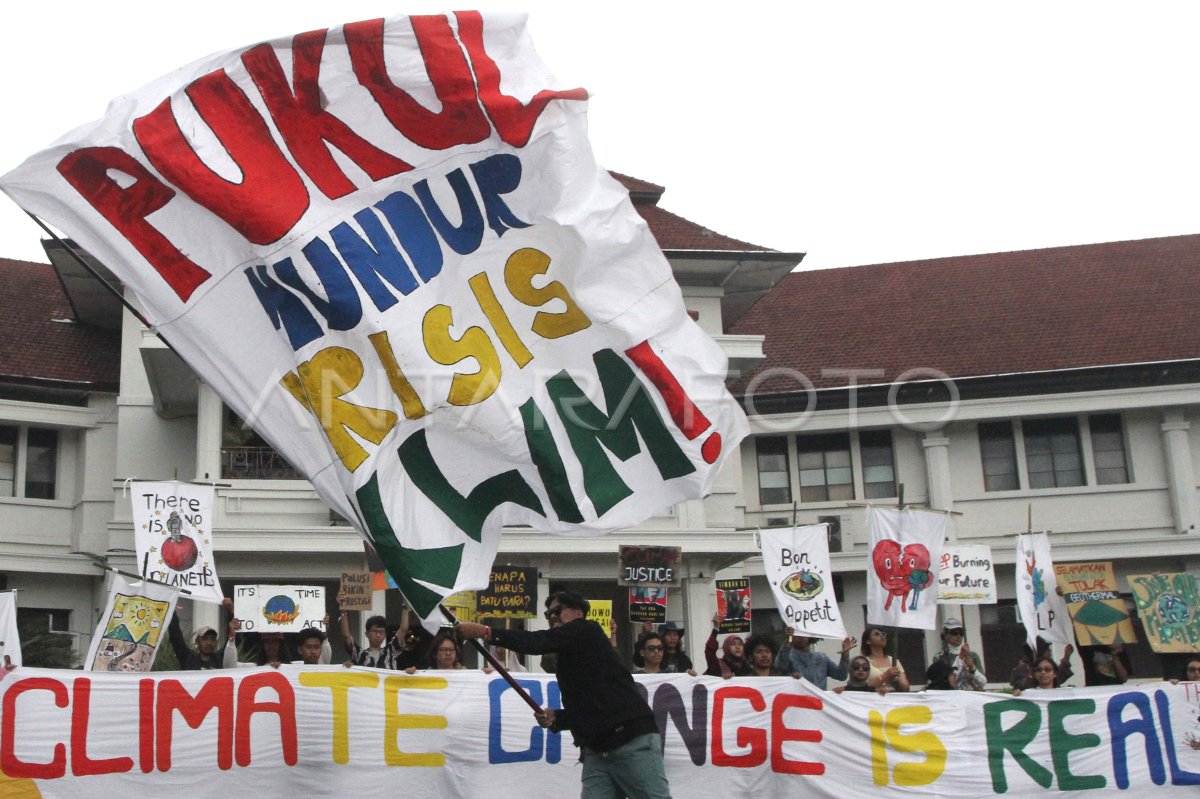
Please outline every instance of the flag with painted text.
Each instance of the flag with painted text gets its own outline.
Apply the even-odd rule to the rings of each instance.
[[[871,555],[867,576],[867,623],[918,629],[935,629],[937,622],[938,572],[941,561],[948,517],[946,513],[906,507],[901,509],[870,506],[868,511],[869,545]]]
[[[133,481],[130,490],[135,546],[138,562],[144,578],[178,587],[193,600],[220,604],[225,599],[216,571],[212,539],[214,486],[210,485],[170,481],[161,482]]]
[[[703,496],[747,429],[744,415],[725,389],[726,356],[688,316],[669,265],[623,188],[595,161],[586,137],[586,91],[560,87],[535,53],[521,16],[459,12],[352,23],[212,55],[114,101],[103,119],[74,130],[0,179],[0,187],[22,207],[61,228],[112,270],[138,299],[149,321],[206,383],[315,486],[322,499],[370,540],[409,601],[428,620],[440,598],[456,590],[485,588],[503,525],[525,525],[560,534],[591,535],[631,526],[678,501]]]
[[[1049,539],[1045,532],[1018,535],[1016,545],[1016,594],[1018,608],[1027,633],[1027,640],[1031,648],[1036,649],[1036,639],[1040,638],[1049,643],[1074,644],[1074,637],[1071,620],[1065,599],[1057,591],[1057,584]]]
[[[846,631],[835,594],[828,547],[828,524],[818,524],[799,527],[766,529],[759,532],[765,574],[772,590],[783,623],[797,635],[842,639],[846,637]]]

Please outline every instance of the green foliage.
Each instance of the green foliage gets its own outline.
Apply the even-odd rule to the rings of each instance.
[[[156,654],[155,660],[151,668],[151,672],[168,671],[177,671],[181,669],[180,663],[170,642],[163,636],[159,647]]]

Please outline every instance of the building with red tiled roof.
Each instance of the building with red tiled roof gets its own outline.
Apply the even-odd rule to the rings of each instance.
[[[106,329],[80,321],[71,305],[55,270],[51,265],[0,258],[0,367],[0,383],[9,386],[37,387],[75,392],[116,392],[119,386],[120,366],[120,330]]]
[[[794,370],[805,374],[817,389],[846,386],[846,378],[828,374],[828,370],[862,370],[860,384],[889,383],[913,368],[933,369],[960,380],[1200,359],[1200,234],[1140,241],[1099,244],[790,273],[732,327],[731,332],[750,334],[770,333],[764,348],[767,357],[756,372]],[[759,393],[778,393],[796,389],[783,373],[756,382]]]
[[[965,620],[971,646],[982,653],[991,682],[1003,682],[1026,635],[1014,612],[1015,536],[1027,530],[1050,530],[1054,562],[1112,560],[1122,594],[1128,596],[1130,574],[1198,571],[1200,564],[1200,235],[791,273],[731,326],[735,335],[765,335],[764,360],[733,384],[749,412],[754,436],[742,445],[745,515],[748,527],[829,522],[836,578],[846,598],[842,611],[851,629],[864,620],[868,574],[866,503],[915,505],[953,512],[949,543],[990,547],[999,602],[946,607],[943,612]],[[901,660],[920,672],[940,645],[935,635],[901,632]],[[1142,636],[1130,649],[1138,676],[1164,673]]]

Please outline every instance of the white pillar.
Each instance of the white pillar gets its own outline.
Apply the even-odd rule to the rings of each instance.
[[[196,445],[196,460],[195,479],[199,481],[217,481],[221,479],[220,460],[221,456],[223,404],[215,391],[205,383],[201,382],[198,387]]]
[[[684,649],[692,661],[697,672],[701,674],[705,670],[703,648],[712,628],[712,617],[717,608],[714,590],[714,572],[709,558],[690,557],[686,562],[686,571],[681,589],[684,601],[683,614],[673,613],[668,605],[668,618],[678,618],[685,628]]]
[[[1182,410],[1170,410],[1164,413],[1164,421],[1161,425],[1169,500],[1177,532],[1194,535],[1198,533],[1197,527],[1198,519],[1195,475],[1193,469],[1189,444],[1190,423],[1185,419]]]
[[[950,440],[945,435],[930,432],[922,440],[924,451],[928,486],[929,504],[930,508],[949,511],[953,509],[953,492],[948,451]]]

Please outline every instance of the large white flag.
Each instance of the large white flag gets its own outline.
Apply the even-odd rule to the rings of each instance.
[[[140,672],[150,671],[173,615],[179,592],[174,588],[143,581],[132,583],[113,573],[109,598],[93,637],[84,665],[85,671]]]
[[[1074,639],[1071,620],[1065,599],[1057,593],[1057,579],[1052,561],[1049,539],[1045,532],[1017,535],[1016,554],[1016,593],[1018,608],[1027,632],[1027,639],[1031,648],[1036,650],[1036,637],[1052,643],[1073,643]]]
[[[193,600],[221,603],[224,597],[216,572],[212,540],[212,515],[214,492],[213,486],[174,481],[160,482],[134,481],[131,490],[131,501],[135,546],[142,575],[150,580],[175,586],[188,593]]]
[[[557,533],[589,535],[627,527],[678,501],[702,496],[747,429],[744,415],[725,389],[726,361],[722,351],[688,317],[669,265],[623,189],[595,161],[586,137],[586,91],[560,88],[534,51],[521,16],[462,13],[352,23],[212,55],[113,102],[105,118],[75,130],[0,179],[0,187],[20,205],[66,231],[110,268],[137,296],[150,322],[210,386],[312,482],[323,499],[367,536],[414,607],[428,617],[441,595],[486,587],[502,524],[527,525]]]
[[[16,591],[0,592],[0,666],[6,665],[21,666],[22,662],[21,646],[19,637],[16,607]]]
[[[945,537],[947,513],[910,508],[901,510],[871,506],[868,510],[869,543],[871,555],[871,566],[867,576],[867,623],[907,628],[934,629],[936,624],[938,573]]]
[[[797,634],[820,637],[842,639],[847,636],[835,594],[828,550],[828,524],[818,524],[801,527],[767,529],[760,532],[764,568],[784,624]]]

